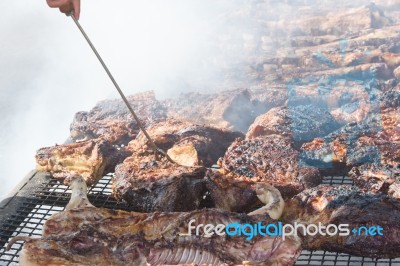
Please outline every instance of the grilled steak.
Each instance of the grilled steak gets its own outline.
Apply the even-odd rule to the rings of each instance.
[[[320,168],[326,168],[326,170],[337,173],[342,171],[347,172],[351,167],[367,163],[376,163],[384,165],[397,166],[400,162],[400,142],[397,140],[399,135],[398,109],[389,109],[380,114],[374,114],[357,123],[351,123],[323,138],[318,138],[309,143],[303,144],[301,158],[302,162],[308,165]]]
[[[266,136],[276,134],[278,135],[291,137],[295,143],[303,143],[311,140],[317,137],[323,137],[335,130],[339,128],[339,126],[335,121],[331,114],[327,110],[310,105],[299,105],[301,106],[280,107],[274,108],[265,114],[258,117],[250,127],[245,137],[249,139],[261,136]]]
[[[152,125],[147,130],[156,145],[160,148],[168,152],[171,158],[181,164],[189,166],[201,165],[206,166],[211,166],[216,163],[218,159],[222,156],[231,143],[237,138],[243,137],[243,134],[215,128],[211,127],[197,125],[187,121],[172,119],[166,119]],[[150,149],[148,139],[141,133],[137,138],[129,143],[128,149],[136,153],[145,152]]]
[[[95,139],[69,144],[59,145],[39,149],[36,154],[37,170],[49,172],[56,179],[67,184],[69,184],[71,176],[78,174],[84,178],[88,185],[94,184],[106,174],[110,172],[114,172],[115,166],[123,161],[131,153],[123,148],[117,148],[110,144],[109,142],[102,139]]]
[[[126,202],[133,208],[138,211],[144,212],[161,211],[187,211],[205,207],[203,199],[206,195],[206,190],[204,178],[206,170],[204,167],[186,167],[171,163],[165,159],[157,160],[151,155],[134,155],[129,157],[121,164],[116,167],[115,176],[113,180],[113,196],[118,199]]]
[[[380,192],[385,193],[395,198],[400,199],[400,168],[398,167],[396,168],[372,163],[368,163],[354,168],[349,172],[349,176],[354,180],[354,184],[364,191],[369,192]]]
[[[373,108],[378,107],[377,98],[375,98],[371,101],[371,95],[374,94],[366,89],[371,81],[371,77],[361,81],[357,80],[357,81],[352,80],[344,81],[339,78],[337,79],[330,77],[330,79],[326,89],[322,90],[317,89],[317,84],[314,80],[309,81],[306,79],[303,84],[296,84],[289,86],[289,96],[288,106],[310,105],[314,107],[310,111],[314,117],[316,117],[324,122],[332,118],[324,113],[329,111],[335,122],[342,126],[352,122],[357,122],[362,120],[370,113]],[[328,133],[338,128],[333,128]],[[323,112],[319,111],[322,107]],[[327,134],[320,136],[321,138]]]
[[[232,90],[210,94],[190,93],[184,94],[176,99],[171,99],[163,102],[168,110],[168,116],[180,119],[188,120],[194,123],[239,131],[246,132],[249,126],[259,114],[263,113],[273,107],[283,105],[286,99],[285,94],[283,90],[266,89],[249,91],[240,89],[241,90]]]
[[[390,108],[395,108],[400,107],[400,85],[394,86],[396,84],[389,84],[390,88],[385,91],[380,97],[381,109],[386,110]],[[397,58],[398,62],[396,63],[400,63],[400,56],[398,55],[397,54],[398,60]]]
[[[269,184],[277,188],[281,193],[284,198],[289,198],[307,188],[318,185],[323,180],[317,168],[304,168],[299,165],[299,153],[293,149],[291,141],[289,139],[276,135],[271,135],[265,137],[248,140],[238,140],[233,143],[219,163],[222,169],[218,171],[209,171],[207,175],[207,184],[213,200],[216,206],[227,210],[243,212],[248,210],[260,203],[255,196],[253,185],[259,182]]]
[[[347,253],[353,255],[377,258],[394,258],[400,256],[400,201],[383,194],[371,193],[367,193],[360,191],[357,187],[345,185],[337,186],[320,185],[320,186],[306,190],[285,202],[285,209],[282,218],[284,222],[293,224],[295,222],[307,225],[320,223],[325,226],[332,224],[338,226],[341,224],[348,224],[349,235],[342,235],[336,234],[331,237],[328,233],[324,236],[320,234],[303,236],[302,248],[312,250],[322,250]],[[352,229],[358,230],[363,226],[379,226],[383,228],[383,235],[366,235],[365,231],[361,234],[355,234]],[[301,227],[299,233],[302,234]]]
[[[347,124],[347,125],[323,138],[318,138],[309,143],[304,144],[302,148],[303,149],[302,160],[310,165],[318,167],[323,167],[334,168],[331,170],[339,170],[347,166],[347,168],[369,162],[385,165],[395,166],[400,163],[400,95],[398,87],[392,87],[384,92],[380,97],[380,110],[370,110],[370,114],[360,121]]]
[[[390,141],[399,143],[400,141],[400,105],[399,107],[393,108],[388,109],[383,111],[381,114],[381,121],[383,129],[383,133],[386,135],[384,136],[390,140]]]
[[[139,129],[131,114],[123,101],[118,99],[113,100],[106,100],[99,102],[90,112],[78,112],[75,117],[70,127],[70,133],[73,140],[92,139],[101,136],[113,144],[126,144],[138,134]],[[150,92],[128,96],[127,98],[130,104],[135,111],[142,122],[145,125],[166,117],[166,111],[162,106],[155,98],[154,93]]]
[[[394,166],[398,165],[400,161],[400,143],[391,141],[383,138],[364,136],[357,139],[347,139],[346,137],[340,136],[328,142],[323,139],[316,139],[309,143],[303,145],[303,152],[301,156],[301,161],[307,165],[322,169],[328,173],[346,173],[354,166],[361,165],[365,163],[373,163]]]
[[[248,241],[245,236],[232,236],[212,234],[207,237],[203,235],[212,232],[207,228],[201,227],[198,236],[193,228],[189,234],[188,224],[193,220],[191,226],[209,224],[215,226],[219,224],[226,225],[236,222],[242,224],[256,224],[260,221],[274,223],[269,217],[255,217],[212,209],[183,213],[155,213],[147,214],[112,210],[94,207],[88,202],[85,192],[86,188],[81,180],[75,179],[72,185],[72,198],[65,211],[52,215],[45,223],[42,237],[38,239],[25,238],[26,242],[23,247],[20,258],[20,265],[132,265],[136,266],[145,265],[234,265],[293,265],[300,252],[300,240],[296,237],[288,237],[283,240],[281,237],[257,236]]]
[[[124,200],[139,211],[147,212],[156,211],[185,211],[192,210],[202,207],[212,206],[208,198],[204,179],[206,170],[205,166],[212,166],[236,138],[243,136],[242,134],[213,128],[195,125],[189,122],[168,119],[149,127],[148,131],[157,146],[164,149],[177,164],[170,163],[165,159],[158,161],[148,151],[148,140],[142,135],[129,143],[128,148],[135,153],[116,168],[113,186],[113,194],[116,198]]]

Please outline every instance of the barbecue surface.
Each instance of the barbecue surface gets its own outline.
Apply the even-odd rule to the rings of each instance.
[[[43,174],[36,173],[30,180],[30,183],[36,183],[35,190],[28,186],[29,192],[22,190],[14,197],[12,201],[19,201],[18,207],[12,212],[5,214],[2,224],[0,224],[0,265],[18,265],[19,253],[22,248],[22,243],[18,242],[14,244],[9,252],[5,252],[4,248],[10,237],[17,235],[27,235],[35,237],[40,237],[42,233],[42,227],[45,221],[53,214],[62,211],[70,199],[70,191],[68,187],[53,179]],[[400,258],[396,259],[387,259],[375,260],[370,258],[350,256],[345,254],[323,251],[308,251],[304,250],[298,259],[295,265],[366,265],[371,266],[390,265],[400,265]],[[88,196],[90,201],[97,207],[105,207],[111,209],[119,210],[136,211],[125,204],[117,202],[111,195],[111,183],[112,175],[107,175],[94,186],[90,188]],[[351,179],[344,177],[325,177],[322,183],[335,185],[346,184],[352,184]],[[14,205],[11,201],[7,206]]]

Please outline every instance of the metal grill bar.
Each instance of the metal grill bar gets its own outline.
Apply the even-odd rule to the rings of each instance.
[[[71,192],[68,187],[49,177],[39,173],[35,176],[41,183],[30,197],[22,197],[20,206],[16,212],[7,217],[2,224],[0,222],[0,266],[13,265],[18,265],[19,253],[22,248],[22,243],[15,243],[9,252],[5,252],[5,247],[11,237],[18,235],[23,235],[37,237],[41,236],[42,228],[45,221],[53,214],[62,211],[69,200]],[[351,256],[347,254],[342,254],[323,251],[308,251],[304,250],[301,254],[295,265],[303,266],[308,265],[331,265],[378,266],[391,266],[400,265],[400,258],[394,259],[386,259],[376,260],[369,258]],[[88,197],[92,204],[98,207],[102,207],[112,209],[119,209],[129,211],[135,211],[126,204],[116,201],[111,195],[111,183],[112,175],[108,175],[103,178],[94,186],[89,189]],[[330,176],[324,178],[323,183],[333,185],[348,184],[352,184],[352,180],[346,177],[340,177]]]

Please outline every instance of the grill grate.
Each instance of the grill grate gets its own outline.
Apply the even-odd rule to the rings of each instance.
[[[71,192],[68,187],[53,179],[48,178],[40,184],[36,190],[28,197],[24,197],[22,206],[14,213],[9,216],[0,227],[0,265],[18,265],[19,252],[22,248],[22,243],[15,243],[9,252],[5,252],[5,248],[10,238],[17,235],[21,235],[37,237],[41,236],[42,227],[47,218],[53,214],[62,211],[69,200]],[[400,265],[400,258],[396,259],[390,259],[374,260],[370,258],[356,257],[345,254],[341,254],[323,251],[303,251],[295,265],[344,265],[367,266]],[[92,204],[99,207],[132,211],[126,204],[118,202],[111,196],[111,183],[112,175],[108,175],[103,178],[94,186],[89,189],[88,197]],[[323,183],[335,185],[342,184],[352,184],[351,180],[345,177],[325,177]]]

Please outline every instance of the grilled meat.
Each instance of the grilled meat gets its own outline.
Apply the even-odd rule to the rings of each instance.
[[[189,223],[194,220],[191,225],[210,224],[214,226],[221,224],[226,225],[237,222],[241,224],[257,224],[260,218],[213,209],[201,210],[185,213],[155,213],[147,214],[112,210],[94,207],[88,202],[85,192],[86,188],[81,179],[77,178],[72,184],[72,198],[65,211],[52,215],[46,222],[43,229],[43,236],[39,239],[26,239],[20,258],[20,265],[132,265],[136,266],[145,265],[186,265],[190,264],[201,265],[293,265],[300,252],[300,240],[296,237],[288,237],[283,240],[281,237],[257,236],[248,241],[245,236],[230,236],[213,234],[207,237],[206,229],[202,226],[197,237],[196,230],[192,229],[189,234]],[[274,222],[270,218],[263,216],[263,223]]]
[[[386,164],[394,167],[400,163],[400,143],[381,138],[366,136],[354,139],[340,136],[328,142],[326,139],[316,139],[309,143],[303,145],[303,152],[301,156],[301,159],[304,164],[322,169],[328,172],[345,173],[354,166],[361,165],[365,163],[373,163],[385,165]]]
[[[381,95],[380,100],[380,105],[381,113],[380,111],[381,119],[381,125],[384,133],[387,138],[391,141],[396,142],[400,142],[400,85],[395,86],[392,84],[391,88],[386,91]],[[399,58],[399,64],[400,62],[400,56]]]
[[[141,212],[164,211],[185,211],[194,210],[205,206],[206,202],[202,200],[206,195],[206,190],[204,178],[206,170],[204,167],[186,167],[171,163],[164,158],[156,161],[153,155],[134,155],[129,157],[121,164],[116,167],[115,176],[113,180],[113,196],[118,199],[126,202],[134,209]]]
[[[138,134],[139,128],[131,114],[123,101],[118,99],[113,100],[106,100],[99,102],[90,112],[78,112],[75,117],[70,127],[70,133],[73,140],[91,139],[96,138],[101,136],[113,144],[126,144]],[[138,116],[145,125],[166,117],[166,111],[162,105],[156,100],[153,92],[147,92],[128,96],[127,98],[130,104]]]
[[[152,126],[147,130],[157,146],[165,150],[177,164],[170,163],[165,159],[157,161],[148,151],[148,140],[142,135],[128,144],[128,148],[135,153],[116,168],[113,186],[113,194],[116,198],[124,200],[139,211],[147,212],[156,211],[185,211],[192,210],[202,207],[212,206],[208,198],[204,179],[206,170],[205,166],[211,166],[216,163],[219,157],[223,155],[230,144],[243,134],[195,125],[189,122],[168,119]]]
[[[328,111],[324,109],[310,105],[302,105],[298,106],[280,107],[271,109],[269,112],[258,117],[250,127],[245,137],[249,139],[261,136],[278,135],[291,137],[295,143],[303,143],[311,140],[317,137],[322,137],[327,135],[333,131],[339,128],[339,126]]]
[[[336,234],[332,236],[328,234],[324,235],[318,234],[313,236],[309,235],[303,236],[302,247],[309,250],[324,250],[336,252],[342,252],[358,256],[363,256],[377,258],[394,258],[400,256],[400,228],[399,224],[400,216],[400,201],[383,194],[371,193],[367,193],[360,191],[357,187],[346,185],[335,186],[321,185],[320,186],[306,190],[285,202],[285,209],[281,219],[286,223],[297,223],[305,225],[313,224],[317,225],[320,223],[325,226],[332,224],[338,226],[341,224],[348,224],[349,235],[342,235]],[[357,230],[363,226],[379,226],[383,228],[383,235],[379,235],[378,233],[374,236],[364,234],[356,234],[352,232],[353,227]],[[302,234],[301,227],[298,234]]]
[[[233,143],[219,163],[222,169],[218,171],[209,171],[207,175],[207,185],[214,203],[218,207],[228,210],[241,212],[246,211],[260,204],[255,194],[253,185],[259,182],[269,184],[277,188],[284,198],[289,198],[307,188],[318,185],[323,180],[317,168],[304,168],[299,165],[299,153],[293,149],[291,141],[286,138],[276,135],[271,135],[265,137],[242,141],[238,140]]]
[[[331,77],[326,88],[322,89],[318,89],[319,83],[313,80],[309,81],[306,79],[302,83],[298,84],[289,85],[289,106],[310,105],[314,108],[309,111],[315,116],[323,121],[327,119],[331,119],[329,116],[323,113],[317,110],[322,108],[324,112],[328,111],[337,123],[342,126],[352,122],[358,122],[362,120],[373,110],[378,107],[378,100],[371,100],[373,93],[366,89],[369,85],[371,78],[367,78],[362,81],[336,79]],[[333,128],[329,133],[338,128]],[[324,135],[319,136],[323,137]]]
[[[179,98],[170,100],[165,103],[168,109],[168,116],[186,120],[190,120],[195,123],[202,124],[209,126],[214,126],[220,128],[224,128],[245,131],[253,118],[251,116],[251,104],[249,92],[246,90],[234,90],[236,91],[231,91],[207,95],[208,94],[190,93],[181,95]]]
[[[216,163],[218,159],[222,156],[231,143],[237,138],[243,137],[242,133],[229,131],[205,126],[200,126],[184,120],[167,119],[151,125],[147,130],[156,145],[167,152],[171,158],[182,165],[191,166],[200,165],[207,166],[211,166]],[[141,133],[137,138],[129,143],[128,149],[136,153],[145,152],[151,149],[148,139]]]
[[[347,172],[351,167],[367,163],[376,163],[384,165],[397,166],[400,162],[400,143],[397,139],[399,138],[399,131],[398,109],[389,109],[380,114],[374,114],[357,123],[351,123],[323,138],[318,138],[302,146],[302,150],[301,161],[307,165],[325,169],[331,172],[338,172],[342,171]]]
[[[188,120],[194,123],[239,131],[246,132],[249,126],[259,114],[263,113],[273,107],[283,105],[286,99],[284,91],[280,90],[267,89],[250,91],[241,89],[227,91],[211,94],[189,93],[181,95],[179,98],[163,102],[168,110],[168,116],[180,119]]]
[[[394,86],[392,86],[396,84],[391,84],[389,85],[393,85],[383,93],[380,98],[381,108],[383,110],[387,110],[387,109],[400,107],[400,85]],[[398,64],[400,64],[400,56],[398,56]]]
[[[81,175],[84,178],[88,185],[94,184],[106,174],[110,172],[114,172],[115,166],[123,161],[131,153],[123,148],[117,148],[109,143],[109,142],[102,139],[95,139],[69,144],[59,145],[39,149],[36,154],[37,170],[48,172],[56,179],[68,185],[71,177],[77,174]]]
[[[213,170],[209,170],[206,174],[207,183],[206,181],[207,191],[209,194],[211,206],[214,206],[220,209],[236,212],[249,212],[262,207],[263,202],[258,195],[256,187],[262,185],[267,186],[271,184],[278,188],[279,195],[281,195],[281,191],[288,193],[282,195],[286,198],[294,193],[284,186],[286,184],[276,185],[273,181],[269,182],[257,177],[254,179],[247,177],[237,175],[233,173],[228,173],[224,174],[223,171]],[[278,194],[271,192],[273,196]]]
[[[349,176],[354,180],[354,184],[364,191],[369,192],[374,192],[376,193],[381,192],[389,195],[395,198],[400,198],[400,168],[395,168],[372,163],[368,163],[354,168],[349,172]]]
[[[399,143],[400,141],[400,106],[396,108],[391,108],[386,110],[381,113],[381,120],[383,131],[385,135],[385,137],[389,139],[390,141]]]

